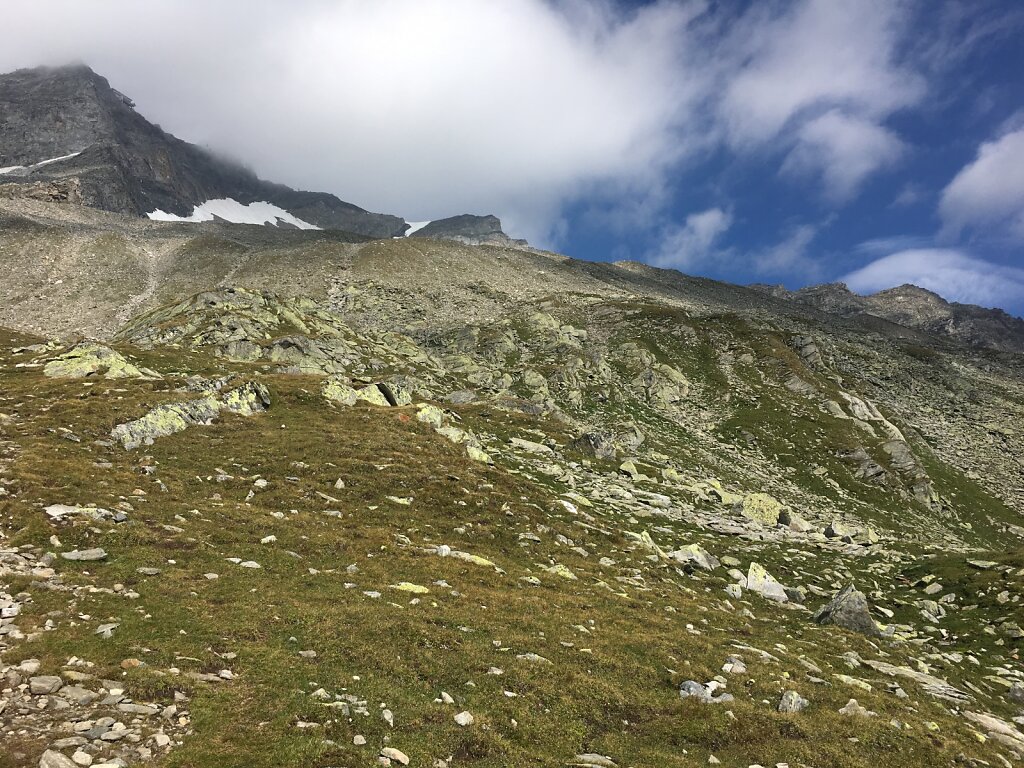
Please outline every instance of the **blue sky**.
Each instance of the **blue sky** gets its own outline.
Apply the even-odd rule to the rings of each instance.
[[[37,0],[7,7],[0,70],[83,60],[135,100],[140,112],[176,135],[239,159],[265,177],[301,188],[328,191],[364,207],[420,221],[466,212],[499,214],[512,234],[576,257],[603,260],[632,259],[740,283],[782,283],[791,288],[838,279],[863,293],[910,281],[955,300],[1000,307],[1024,316],[1024,4],[1013,0],[659,0],[641,3],[594,0],[273,0],[108,0],[100,5],[67,0]]]
[[[877,56],[863,83],[844,83],[841,68],[812,86],[785,80],[801,71],[771,58],[788,56],[812,66],[816,58],[798,51],[816,29],[828,38],[828,16],[858,17],[838,10],[840,3],[760,4],[761,12],[779,25],[762,31],[761,49],[723,82],[728,90],[751,73],[758,86],[793,104],[777,133],[761,135],[753,147],[725,138],[679,163],[671,173],[669,197],[658,225],[646,229],[607,231],[583,200],[570,214],[566,251],[608,259],[634,258],[738,283],[761,281],[796,286],[845,279],[861,293],[913,281],[952,299],[1000,307],[1024,316],[1024,43],[1024,6],[1016,2],[857,4],[871,14],[888,5],[886,23],[878,29],[862,28],[861,52]],[[721,4],[725,27],[740,23],[751,7]],[[848,126],[881,140],[855,141],[844,148],[840,132]],[[903,86],[908,90],[887,104],[876,92]],[[796,17],[819,16],[801,25]],[[841,36],[828,44],[849,42]]]

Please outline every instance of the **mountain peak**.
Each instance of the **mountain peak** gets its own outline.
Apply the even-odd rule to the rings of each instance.
[[[168,134],[136,112],[134,102],[85,64],[77,63],[64,66],[23,69],[0,76],[0,166],[3,182],[28,183],[76,180],[83,204],[119,213],[192,221],[210,220],[215,217],[199,213],[202,206],[215,201],[227,201],[230,210],[248,210],[254,203],[283,215],[269,219],[278,225],[297,220],[307,227],[339,229],[370,237],[400,236],[407,227],[402,217],[371,213],[326,193],[304,192],[261,180],[251,171]]]
[[[1024,352],[1024,320],[1010,316],[1002,310],[951,302],[931,290],[912,284],[905,284],[886,289],[864,296],[854,293],[843,283],[830,283],[805,287],[795,291],[789,291],[781,286],[755,285],[751,287],[776,297],[815,307],[822,311],[843,316],[872,315],[913,329],[950,337],[973,346],[1015,352]]]
[[[500,219],[492,214],[484,215],[463,214],[447,218],[431,221],[409,233],[409,237],[447,239],[471,244],[526,245],[526,240],[513,240],[503,231]]]
[[[83,62],[58,66],[41,66],[0,75],[0,182],[26,185],[26,194],[35,194],[39,183],[75,188],[74,200],[96,208],[164,221],[261,223],[310,229],[338,229],[372,238],[397,237],[411,229],[402,217],[369,212],[328,193],[305,192],[262,180],[251,170],[170,135],[135,111],[135,103]],[[407,233],[414,236],[456,240],[471,244],[526,245],[505,235],[497,216],[464,214],[427,223]]]
[[[907,283],[901,285],[879,291],[870,295],[873,298],[886,299],[890,298],[895,300],[906,301],[924,301],[946,305],[950,303],[937,293],[913,284]]]

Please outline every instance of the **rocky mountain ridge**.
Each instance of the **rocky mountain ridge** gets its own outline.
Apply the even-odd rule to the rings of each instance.
[[[792,292],[780,286],[752,286],[778,297],[815,307],[825,312],[847,316],[862,314],[875,316],[907,327],[938,335],[946,335],[969,345],[1019,353],[1024,352],[1024,319],[1012,316],[1002,310],[947,301],[937,294],[914,285],[902,285],[864,296],[853,293],[844,284],[835,283],[806,287]]]

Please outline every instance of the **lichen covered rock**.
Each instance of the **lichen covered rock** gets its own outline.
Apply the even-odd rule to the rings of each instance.
[[[82,343],[46,363],[43,369],[44,375],[51,378],[76,378],[99,377],[110,379],[122,379],[126,378],[149,379],[160,378],[159,374],[147,369],[137,367],[116,351],[106,346],[94,343]]]
[[[175,434],[195,425],[212,423],[222,411],[248,416],[267,410],[271,403],[270,393],[262,383],[250,382],[219,395],[213,394],[185,402],[164,404],[155,408],[141,418],[116,426],[111,433],[112,437],[121,443],[125,449],[132,450],[143,445],[150,445],[158,438]]]
[[[785,506],[769,495],[764,493],[754,493],[746,496],[738,507],[744,517],[769,527],[774,527],[779,523],[780,515],[785,508]]]

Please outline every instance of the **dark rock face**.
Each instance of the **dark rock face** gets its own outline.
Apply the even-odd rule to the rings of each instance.
[[[614,437],[606,433],[600,432],[586,432],[569,444],[571,448],[591,457],[603,460],[614,460],[617,456],[617,452]]]
[[[814,619],[817,623],[825,625],[835,625],[870,636],[879,636],[880,632],[874,620],[870,615],[868,603],[866,597],[851,584],[844,588],[834,597],[832,601],[823,607],[814,615]]]
[[[1024,352],[1024,319],[1014,317],[1001,310],[947,301],[935,293],[913,285],[903,285],[866,296],[857,295],[839,282],[789,291],[781,286],[754,285],[750,286],[776,297],[811,306],[828,313],[845,316],[871,315],[913,329],[940,336],[951,337],[967,345],[1009,352]]]
[[[83,204],[115,212],[142,215],[158,209],[181,216],[190,215],[194,206],[211,199],[231,198],[243,203],[265,201],[281,207],[301,219],[325,229],[339,229],[375,238],[401,235],[408,226],[400,217],[367,212],[330,194],[298,191],[259,179],[254,173],[164,132],[136,112],[132,101],[109,86],[107,80],[84,66],[20,70],[0,76],[0,167],[26,166],[0,176],[0,181],[18,183],[53,182],[77,178]],[[77,156],[42,165],[32,165],[73,153]]]
[[[525,241],[511,239],[503,232],[500,220],[496,216],[490,215],[481,216],[465,214],[457,216],[433,221],[411,235],[411,237],[418,237],[456,240],[472,244],[525,245]]]
[[[29,199],[47,202],[82,203],[80,185],[77,178],[50,182],[44,181],[16,184],[18,183],[0,184],[0,198],[16,198]]]

